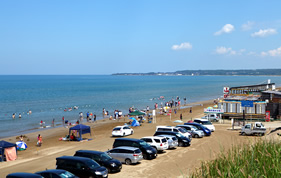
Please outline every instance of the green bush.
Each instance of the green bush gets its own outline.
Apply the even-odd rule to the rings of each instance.
[[[245,145],[241,147],[235,146],[226,154],[221,153],[218,158],[212,161],[202,162],[201,166],[197,171],[190,176],[193,177],[273,177],[281,177],[281,142],[267,141],[259,141],[252,145]]]

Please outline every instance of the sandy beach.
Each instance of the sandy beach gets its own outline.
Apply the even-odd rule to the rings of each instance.
[[[33,173],[37,171],[48,169],[55,169],[56,157],[67,155],[73,155],[76,150],[84,149],[104,151],[111,149],[115,138],[111,137],[111,132],[114,127],[118,125],[122,125],[130,120],[126,117],[119,120],[120,121],[106,119],[97,121],[96,123],[83,123],[91,126],[92,131],[92,135],[86,134],[82,137],[93,140],[80,142],[60,141],[58,139],[68,134],[68,128],[60,127],[48,129],[42,131],[25,134],[26,138],[24,140],[28,146],[27,150],[23,151],[18,151],[18,156],[17,160],[9,162],[0,162],[0,177],[4,177],[8,174],[14,172],[29,172]],[[168,150],[163,153],[158,154],[157,158],[153,160],[142,160],[140,164],[134,165],[124,165],[120,173],[109,174],[109,177],[180,177],[188,174],[200,166],[200,162],[212,159],[223,150],[227,151],[234,145],[249,143],[261,137],[247,137],[239,136],[239,130],[233,131],[229,130],[230,126],[230,122],[226,121],[223,123],[215,123],[216,130],[210,137],[198,138],[193,138],[190,147],[179,147],[174,150]],[[212,101],[203,101],[205,102],[193,103],[192,113],[189,113],[189,108],[183,109],[179,109],[176,114],[172,112],[172,121],[170,121],[170,116],[161,115],[157,115],[157,124],[144,122],[140,127],[133,128],[135,133],[127,138],[139,138],[153,135],[157,125],[168,125],[175,126],[174,120],[178,120],[182,112],[184,123],[192,118],[203,117],[203,109],[213,105]],[[40,133],[43,137],[43,144],[40,148],[36,146],[37,136]],[[15,136],[3,139],[4,141],[14,142],[18,141]],[[281,121],[270,123],[274,127],[281,126]]]

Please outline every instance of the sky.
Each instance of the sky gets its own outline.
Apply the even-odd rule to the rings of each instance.
[[[16,0],[0,0],[0,75],[100,75],[116,73],[172,72],[180,70],[255,69],[271,69],[281,68],[281,0],[276,0],[231,0],[227,1],[219,0],[173,0],[84,0],[80,1],[74,0],[30,0],[26,1]]]

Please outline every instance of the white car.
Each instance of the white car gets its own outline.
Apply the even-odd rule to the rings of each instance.
[[[112,136],[123,136],[132,135],[134,132],[134,130],[127,126],[117,126],[113,129],[112,134]]]
[[[192,140],[192,135],[185,130],[181,128],[177,127],[169,126],[157,126],[156,129],[156,131],[165,131],[176,132],[180,133],[191,140]]]
[[[169,148],[168,142],[166,138],[165,137],[153,136],[147,136],[149,137],[144,137],[140,139],[144,141],[147,143],[151,146],[155,148],[158,151],[163,151]]]
[[[198,118],[194,119],[194,122],[201,124],[206,127],[211,131],[214,132],[215,130],[215,128],[213,124],[207,119],[201,119],[199,118],[197,119]]]

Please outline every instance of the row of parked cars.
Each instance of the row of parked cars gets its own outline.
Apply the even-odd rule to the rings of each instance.
[[[129,138],[115,138],[113,145],[113,149],[104,152],[89,150],[77,150],[73,156],[63,156],[56,158],[56,169],[41,171],[34,174],[28,173],[14,173],[7,176],[8,178],[23,177],[19,174],[27,174],[29,175],[24,177],[32,177],[57,178],[61,177],[75,178],[76,176],[81,177],[99,177],[104,178],[108,177],[108,173],[116,172],[120,172],[122,168],[122,163],[127,165],[134,164],[138,164],[141,160],[145,159],[149,160],[157,158],[158,152],[162,152],[168,149],[175,149],[179,146],[181,147],[190,146],[192,138],[200,138],[211,135],[211,131],[215,131],[214,126],[211,130],[204,126],[204,120],[200,119],[190,123],[186,123],[183,125],[177,125],[176,127],[168,126],[157,126],[156,131],[153,136],[147,136],[139,139]],[[112,136],[122,136],[131,135],[135,132],[127,126],[118,126],[113,129]]]

